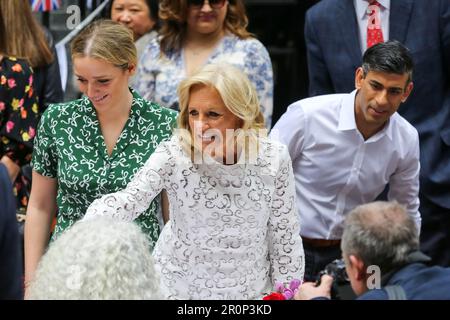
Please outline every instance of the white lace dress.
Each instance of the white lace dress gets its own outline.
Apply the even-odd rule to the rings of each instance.
[[[273,290],[275,280],[287,283],[292,278],[303,279],[304,267],[304,253],[299,231],[299,223],[295,203],[295,189],[290,157],[285,146],[267,139],[261,139],[259,153],[255,163],[228,165],[215,163],[195,165],[180,146],[178,137],[174,136],[170,141],[161,143],[142,168],[124,190],[104,196],[92,203],[86,214],[85,219],[100,215],[114,216],[123,220],[133,220],[146,209],[152,200],[163,189],[167,189],[170,205],[170,221],[165,225],[153,252],[157,269],[161,278],[161,289],[166,298],[179,299],[259,299],[265,294]]]

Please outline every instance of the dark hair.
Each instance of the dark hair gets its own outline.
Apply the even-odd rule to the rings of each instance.
[[[180,50],[185,37],[186,29],[186,22],[188,10],[188,0],[161,0],[159,15],[162,23],[160,32],[161,38],[160,43],[161,53],[166,53],[171,50]],[[243,0],[228,0],[228,8],[224,23],[224,29],[241,39],[253,38],[253,35],[247,31],[248,19],[246,14],[245,7]]]
[[[145,0],[145,2],[149,9],[150,15],[149,17],[154,21],[156,22],[154,29],[158,29],[159,25],[159,19],[158,15],[159,9],[159,0]],[[111,15],[112,7],[114,0],[113,0],[111,1],[110,1],[105,10],[103,16],[105,18],[111,19]]]
[[[377,71],[402,75],[404,74],[408,74],[408,79],[407,84],[412,81],[412,77],[414,66],[412,57],[408,49],[401,43],[395,40],[391,40],[383,43],[379,43],[366,50],[364,54],[362,67],[364,72],[364,77],[370,71]]]

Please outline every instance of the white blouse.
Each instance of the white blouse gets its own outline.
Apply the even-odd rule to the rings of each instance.
[[[158,240],[153,253],[161,281],[161,289],[166,298],[179,299],[259,299],[272,290],[276,281],[285,283],[293,279],[303,279],[304,267],[304,256],[296,207],[294,178],[290,159],[286,146],[267,139],[261,139],[258,155],[253,163],[239,163],[232,165],[224,165],[214,162],[195,164],[181,147],[178,136],[174,136],[170,141],[162,142],[124,190],[104,196],[94,201],[87,211],[85,219],[99,215],[107,215],[130,221],[146,210],[152,200],[163,188],[167,191],[170,203],[170,220],[165,226]]]

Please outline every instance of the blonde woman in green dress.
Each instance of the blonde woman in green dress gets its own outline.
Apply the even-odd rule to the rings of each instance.
[[[32,279],[38,263],[49,242],[51,223],[58,207],[57,223],[52,237],[55,238],[81,218],[92,201],[106,194],[123,189],[149,157],[160,142],[170,137],[176,120],[177,113],[145,100],[128,87],[128,80],[135,72],[137,60],[132,31],[116,22],[104,20],[92,24],[84,30],[73,40],[71,47],[74,71],[84,97],[78,100],[49,106],[44,114],[39,126],[32,159],[33,171],[33,185],[27,215],[25,230],[25,276],[26,284]],[[155,201],[137,222],[148,236],[152,247],[158,238],[160,230],[156,212],[158,205]]]

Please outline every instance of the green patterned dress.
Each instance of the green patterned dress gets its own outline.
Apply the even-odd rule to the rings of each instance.
[[[66,103],[51,105],[42,116],[35,141],[32,163],[34,170],[40,174],[47,177],[56,178],[58,182],[57,201],[58,209],[57,223],[53,234],[53,240],[62,232],[84,216],[86,210],[92,201],[105,194],[117,191],[124,188],[153,152],[160,142],[169,138],[175,125],[177,113],[144,100],[132,89],[133,97],[130,115],[110,157],[108,154],[94,107],[87,97]],[[155,200],[147,211],[136,221],[148,236],[153,247],[159,235],[160,230],[157,216],[158,204]]]

